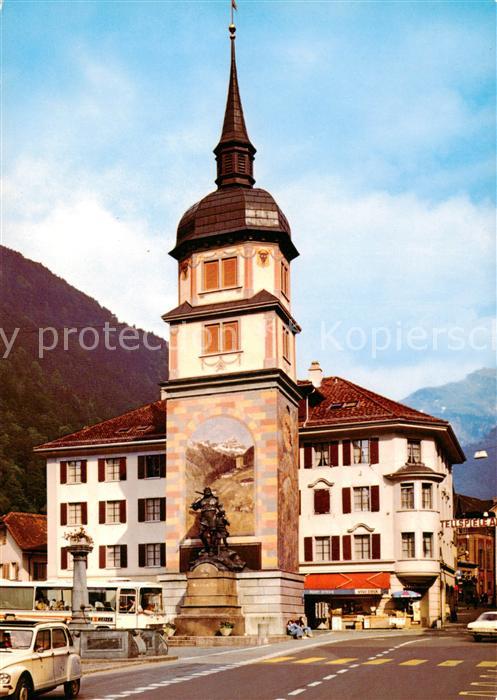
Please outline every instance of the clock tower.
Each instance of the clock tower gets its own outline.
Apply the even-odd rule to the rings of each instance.
[[[284,617],[301,611],[302,576],[298,575],[298,389],[296,381],[295,338],[300,329],[291,312],[291,263],[297,254],[286,217],[268,191],[255,187],[254,160],[256,150],[249,139],[240,98],[235,55],[235,26],[230,24],[231,64],[226,108],[220,141],[214,150],[217,168],[216,189],[186,211],[179,223],[176,244],[170,255],[178,261],[178,306],[162,316],[170,325],[169,380],[162,385],[162,395],[167,401],[167,506],[166,561],[170,574],[184,572],[200,546],[194,514],[189,507],[199,491],[208,485],[220,497],[230,523],[230,544],[247,564],[247,571],[239,574],[241,594],[271,578],[274,594],[268,607],[280,616],[273,629],[278,632]],[[257,616],[248,603],[245,611]],[[295,598],[290,607],[282,601]]]

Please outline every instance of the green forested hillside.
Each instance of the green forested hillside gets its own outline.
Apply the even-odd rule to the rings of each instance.
[[[126,327],[93,299],[77,290],[42,266],[5,247],[0,246],[0,327],[3,331],[0,346],[0,358],[5,354],[5,338],[10,339],[19,327],[10,356],[0,360],[0,513],[10,510],[44,511],[45,503],[45,477],[44,460],[32,455],[33,446],[158,398],[158,382],[167,377],[167,343],[156,336],[149,335],[150,346],[160,346],[160,350],[149,350],[143,344],[141,331],[137,350],[127,350],[118,346],[115,350],[105,349],[104,326],[118,330],[108,335],[108,346],[115,346],[118,332]],[[59,337],[56,348],[39,357],[39,328],[55,328]],[[98,348],[86,351],[78,342],[79,330],[88,326],[95,328],[98,335]],[[69,335],[65,350],[63,340],[63,328],[78,328],[77,332]],[[88,332],[85,341],[89,347],[95,339],[95,334]],[[48,344],[56,335],[48,331],[45,335]]]

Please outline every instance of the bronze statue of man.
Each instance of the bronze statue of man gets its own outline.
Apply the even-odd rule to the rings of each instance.
[[[192,503],[191,507],[195,512],[200,510],[199,525],[200,529],[199,536],[206,550],[213,551],[216,541],[215,535],[217,522],[217,514],[219,510],[219,501],[218,497],[214,495],[212,491],[209,487],[205,487],[201,496]]]

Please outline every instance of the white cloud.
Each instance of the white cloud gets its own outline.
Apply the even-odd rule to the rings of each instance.
[[[147,226],[145,222],[137,220],[121,221],[94,196],[81,194],[69,202],[55,204],[51,211],[37,220],[27,219],[14,222],[5,228],[4,243],[30,258],[41,262],[72,285],[90,295],[117,315],[119,319],[162,335],[166,335],[166,327],[159,316],[176,303],[174,264],[168,260],[162,241]]]

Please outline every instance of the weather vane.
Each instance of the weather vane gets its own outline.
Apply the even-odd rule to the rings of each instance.
[[[238,10],[236,0],[231,0],[231,25],[234,26],[234,11]]]

